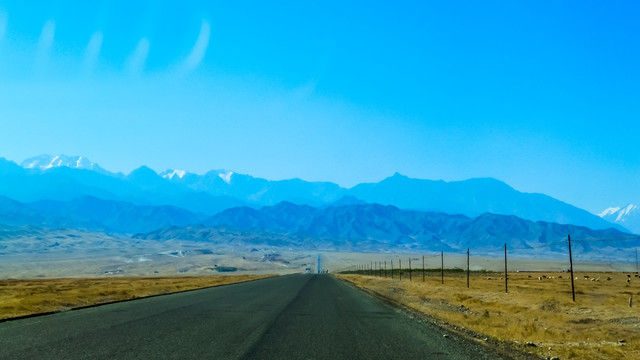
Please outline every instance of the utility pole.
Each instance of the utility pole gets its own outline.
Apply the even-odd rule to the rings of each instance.
[[[402,279],[402,272],[401,259],[397,260],[399,261],[399,278],[401,282]]]
[[[505,242],[504,246],[505,260],[505,293],[508,293],[508,282],[507,265],[507,245]]]
[[[391,276],[392,280],[394,278],[393,271],[393,260],[390,261],[391,272]]]
[[[412,280],[412,270],[411,263],[411,259],[409,256],[409,276],[411,282]]]
[[[385,259],[384,264],[384,276],[386,279],[387,275],[387,263]]]
[[[424,283],[425,279],[425,257],[423,254],[422,259],[422,280]]]
[[[469,263],[470,254],[469,249],[468,247],[467,254],[467,288],[469,288],[469,279],[470,271]]]
[[[570,235],[568,235],[568,244],[569,248],[570,266],[571,282],[572,292],[572,296],[573,302],[575,302],[575,298],[574,281],[573,268],[572,261],[572,257],[571,244]]]
[[[443,256],[443,251],[441,251],[441,283],[444,284],[444,273]]]

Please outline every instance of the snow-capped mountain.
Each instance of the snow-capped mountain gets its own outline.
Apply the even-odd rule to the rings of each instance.
[[[637,234],[640,234],[640,206],[633,204],[628,204],[623,207],[610,207],[605,210],[599,214],[600,217],[610,222],[618,224],[624,227]]]
[[[0,195],[22,202],[31,202],[43,200],[68,201],[85,196],[92,196],[104,200],[123,201],[138,205],[169,205],[208,215],[233,207],[242,206],[258,207],[275,205],[284,201],[296,204],[323,208],[346,197],[352,203],[373,203],[396,206],[401,209],[459,214],[474,218],[484,213],[514,215],[524,219],[586,226],[593,229],[604,229],[615,227],[625,232],[626,223],[614,224],[596,215],[543,194],[523,193],[498,180],[490,178],[448,182],[440,180],[413,179],[398,173],[377,183],[363,183],[347,189],[330,182],[310,182],[298,178],[274,181],[225,170],[212,170],[202,175],[172,169],[159,173],[148,167],[142,166],[126,175],[108,172],[84,157],[54,156],[43,155],[25,160],[21,166],[0,157]]]
[[[166,179],[171,181],[184,183],[189,181],[185,177],[201,177],[198,175],[187,172],[183,170],[172,169],[168,169],[159,173],[160,176]],[[213,170],[208,173],[211,175],[216,176],[226,183],[228,186],[231,182],[231,179],[235,172],[223,170]]]
[[[225,183],[230,184],[231,182],[231,177],[232,177],[234,173],[231,171],[225,171],[218,173],[218,175]]]
[[[187,172],[183,170],[168,169],[158,174],[162,177],[166,179],[171,180],[175,177],[179,178],[180,179],[184,178],[187,173]]]
[[[22,167],[28,169],[39,169],[44,171],[52,168],[65,167],[77,169],[91,170],[103,174],[109,174],[109,172],[102,168],[97,164],[82,156],[50,155],[40,155],[24,160],[21,164]]]

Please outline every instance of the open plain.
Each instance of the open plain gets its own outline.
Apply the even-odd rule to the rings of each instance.
[[[107,303],[209,287],[249,281],[267,277],[267,275],[230,275],[228,276],[206,276],[192,277],[188,276],[160,277],[73,278],[51,279],[18,279],[0,280],[0,320],[38,314],[54,312]]]

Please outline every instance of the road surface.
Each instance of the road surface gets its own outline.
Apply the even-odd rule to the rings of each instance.
[[[404,359],[495,359],[501,357],[484,347],[452,335],[444,336],[443,330],[416,319],[349,285],[328,275],[293,275],[107,305],[0,323],[0,359]]]

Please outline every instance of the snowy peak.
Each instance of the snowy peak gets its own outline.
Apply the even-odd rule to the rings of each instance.
[[[194,176],[199,177],[199,176],[188,172],[184,170],[168,169],[158,174],[159,175],[164,178],[171,181],[183,180],[187,177]],[[231,179],[235,172],[223,170],[213,170],[207,173],[214,177],[217,176],[227,184],[231,184]]]
[[[230,184],[232,175],[235,174],[231,171],[222,171],[218,173],[218,175],[225,183]]]
[[[637,205],[632,204],[628,204],[625,208],[621,210],[621,213],[625,215],[623,216],[629,215],[636,212],[640,209]]]
[[[635,233],[640,233],[640,206],[630,203],[623,207],[610,207],[606,209],[599,214],[600,217],[606,220],[620,225],[625,227]]]
[[[640,215],[640,207],[637,205],[629,204],[623,207],[610,207],[605,210],[599,214],[599,217],[613,219],[611,218],[615,217],[615,222],[623,221],[627,217]]]
[[[597,215],[603,218],[609,215],[612,215],[618,212],[621,208],[619,207],[609,207],[599,214]]]
[[[163,172],[159,174],[161,176],[166,179],[172,180],[175,177],[179,179],[180,179],[184,178],[187,173],[186,171],[182,170],[181,170],[168,169]]]
[[[45,171],[52,168],[63,167],[78,169],[90,170],[105,174],[108,172],[95,163],[90,161],[88,158],[81,156],[74,156],[58,155],[54,156],[50,155],[41,155],[24,160],[21,164],[22,167],[28,169],[39,169]]]

